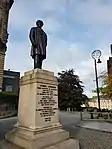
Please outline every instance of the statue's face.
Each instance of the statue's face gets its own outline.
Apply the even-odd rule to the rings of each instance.
[[[43,25],[43,22],[39,20],[39,21],[36,22],[37,25],[40,29]]]

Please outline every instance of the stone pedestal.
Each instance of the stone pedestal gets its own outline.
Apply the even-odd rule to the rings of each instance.
[[[58,89],[57,87],[58,85],[56,77],[54,77],[54,73],[48,71],[37,69],[33,70],[25,73],[23,77],[21,78],[20,87],[19,105],[18,114],[18,122],[14,130],[10,132],[6,135],[6,139],[14,144],[15,144],[26,149],[42,149],[48,147],[48,148],[53,145],[57,145],[56,144],[67,140],[69,143],[69,133],[64,130],[61,129],[61,124],[59,123],[58,110]],[[62,146],[66,143],[61,143],[61,147]],[[73,139],[72,141],[72,146],[73,144]],[[71,147],[68,144],[69,148]],[[74,144],[75,146],[75,142],[74,140]]]

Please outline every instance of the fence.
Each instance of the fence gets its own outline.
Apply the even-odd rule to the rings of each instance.
[[[80,119],[83,120],[108,120],[112,121],[112,113],[108,112],[80,112]]]
[[[17,108],[16,110],[15,106],[10,106],[6,104],[2,105],[0,105],[0,119],[3,118],[10,117],[16,115],[17,115]]]

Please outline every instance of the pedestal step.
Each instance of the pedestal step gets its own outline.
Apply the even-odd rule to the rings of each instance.
[[[79,149],[79,144],[78,140],[70,139],[65,141],[64,141],[53,145],[49,147],[41,148],[44,149]],[[20,147],[13,144],[7,141],[4,141],[0,142],[0,149],[26,149],[21,147]]]
[[[65,141],[64,141],[60,143],[58,143],[52,146],[45,148],[43,149],[79,149],[79,144],[78,140],[70,139]]]
[[[46,133],[42,133],[35,135],[35,138],[34,136],[32,140],[31,137],[23,135],[21,135],[22,133],[21,134],[16,132],[17,131],[13,131],[7,134],[6,137],[7,140],[17,145],[26,149],[41,149],[46,147],[51,146],[54,144],[59,143],[65,141],[69,139],[69,133],[67,131],[60,129],[58,130],[50,131]]]

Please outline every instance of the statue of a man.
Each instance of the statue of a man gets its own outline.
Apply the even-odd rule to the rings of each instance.
[[[43,21],[39,20],[36,22],[37,27],[32,27],[30,31],[30,35],[29,35],[32,46],[31,47],[31,56],[34,60],[34,69],[38,68],[42,69],[42,62],[45,58],[46,60],[46,52],[47,40],[47,36],[45,32],[44,32],[42,28],[43,24]]]

